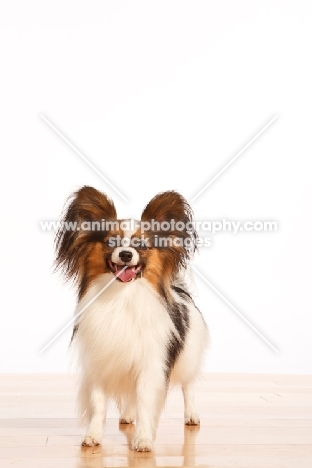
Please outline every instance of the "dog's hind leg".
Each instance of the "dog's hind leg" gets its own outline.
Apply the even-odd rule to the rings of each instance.
[[[136,407],[135,402],[134,402],[129,398],[124,401],[124,402],[122,406],[122,409],[119,421],[120,424],[131,424],[135,421],[136,415]]]
[[[105,423],[107,404],[106,397],[104,393],[101,389],[97,388],[93,388],[91,391],[90,397],[90,418],[86,433],[82,441],[82,446],[91,446],[100,445],[102,441],[103,427],[104,421]]]
[[[185,424],[188,425],[199,425],[200,423],[200,419],[198,414],[196,413],[194,401],[194,395],[193,384],[191,384],[193,383],[183,384],[182,389],[184,400],[184,405],[185,409],[184,412]]]

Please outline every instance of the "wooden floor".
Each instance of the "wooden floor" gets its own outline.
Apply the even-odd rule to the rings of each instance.
[[[110,408],[102,447],[80,448],[82,430],[78,425],[75,415],[75,393],[73,376],[63,375],[0,375],[0,467],[39,468],[56,468],[147,467],[214,467],[265,468],[312,468],[312,376],[245,375],[219,374],[206,375],[198,384],[197,395],[197,404],[201,417],[201,427],[183,427],[183,399],[178,391],[171,392],[159,426],[154,453],[137,453],[129,450],[129,442],[133,434],[134,426],[119,426],[116,409]]]

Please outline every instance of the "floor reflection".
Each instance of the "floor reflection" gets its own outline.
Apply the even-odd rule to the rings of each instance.
[[[135,429],[135,424],[129,425],[120,425],[119,428],[122,433],[126,436],[128,447],[128,452],[126,456],[127,463],[123,466],[143,467],[147,467],[147,468],[156,466],[155,452],[143,452],[141,453],[131,450],[131,441],[134,435]]]
[[[148,468],[157,466],[157,458],[169,458],[169,462],[165,465],[174,467],[189,466],[195,466],[195,442],[196,436],[200,428],[197,426],[184,426],[184,441],[182,445],[174,444],[174,454],[170,451],[171,446],[167,442],[165,447],[169,450],[163,450],[164,444],[158,444],[162,447],[161,454],[157,450],[157,443],[156,443],[154,452],[149,452],[141,453],[131,450],[131,441],[134,435],[135,429],[135,424],[128,425],[119,425],[119,433],[125,437],[124,444],[122,441],[114,442],[110,445],[99,446],[95,447],[82,447],[80,450],[80,461],[77,468],[102,468],[111,466],[128,467],[137,467]],[[172,464],[170,464],[170,457],[172,460]],[[171,437],[168,434],[168,439]]]
[[[184,437],[183,452],[182,452],[184,460],[183,459],[183,464],[180,466],[187,466],[191,467],[195,466],[195,442],[196,436],[200,429],[200,426],[184,426]]]
[[[100,468],[105,467],[107,466],[105,462],[105,455],[102,446],[98,445],[100,446],[92,447],[81,447],[80,452],[80,459],[79,468],[84,468],[88,467],[93,468]]]

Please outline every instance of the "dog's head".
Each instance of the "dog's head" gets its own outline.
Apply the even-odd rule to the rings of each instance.
[[[106,195],[91,187],[85,186],[73,194],[64,214],[59,231],[56,236],[56,265],[63,268],[67,277],[77,279],[80,297],[84,294],[92,281],[102,274],[115,275],[117,280],[126,283],[137,281],[144,276],[157,290],[163,293],[164,288],[170,283],[181,268],[185,267],[188,260],[196,247],[196,234],[192,220],[192,212],[186,200],[177,192],[171,191],[158,194],[150,201],[143,211],[140,221],[118,219],[114,203]]]

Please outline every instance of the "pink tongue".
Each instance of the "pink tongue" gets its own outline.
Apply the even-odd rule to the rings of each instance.
[[[132,278],[136,276],[136,274],[132,269],[128,267],[121,273],[119,272],[125,267],[122,265],[118,265],[117,268],[115,275],[119,273],[118,277],[121,281],[126,282],[130,281]]]

